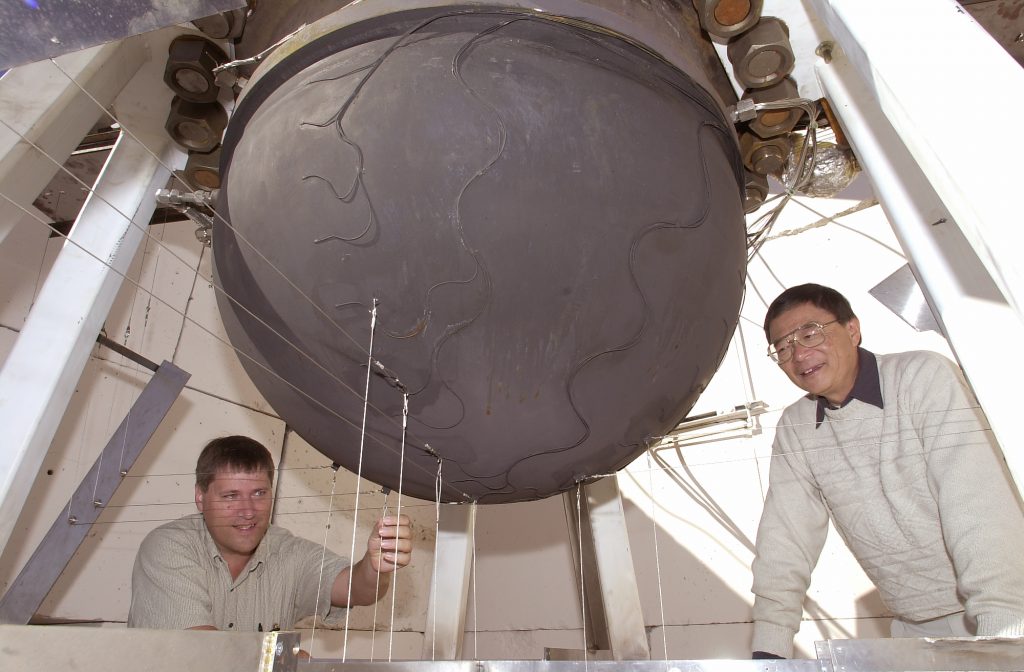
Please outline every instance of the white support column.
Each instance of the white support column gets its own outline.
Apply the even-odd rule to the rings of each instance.
[[[616,477],[606,477],[582,487],[584,502],[577,502],[577,489],[563,493],[570,542],[576,573],[577,586],[582,585],[587,654],[582,651],[558,650],[559,659],[582,659],[590,655],[609,654],[613,660],[649,660],[650,652],[629,541],[624,511]]]
[[[945,198],[923,172],[923,167],[904,144],[904,137],[889,122],[874,91],[845,52],[837,49],[828,63],[821,61],[816,68],[820,83],[871,182],[929,302],[981,404],[1000,443],[1019,491],[1024,485],[1024,452],[1020,447],[1019,412],[1012,386],[1024,376],[1024,358],[1012,353],[1007,357],[1007,344],[1024,343],[1024,323],[1019,312],[1007,302],[989,271],[965,236]],[[996,182],[1010,169],[1000,164],[997,150],[994,163],[987,162],[987,148],[966,165],[981,176],[993,173]],[[948,141],[975,147],[980,138],[962,136],[963,127],[948,130]],[[1019,255],[1019,250],[1010,250],[1006,253]],[[995,109],[984,103],[984,109]],[[1018,212],[1016,222],[1022,221]]]
[[[869,93],[952,216],[1001,291],[1019,314],[1024,308],[1024,266],[1019,260],[1024,241],[1020,200],[1020,159],[1024,152],[1024,135],[1011,129],[1024,113],[1024,69],[954,0],[810,0],[863,81]]]
[[[0,374],[0,425],[5,435],[0,447],[0,548],[5,546],[105,319],[126,272],[138,248],[155,207],[154,190],[165,185],[170,174],[146,148],[123,134],[97,181],[94,193],[90,194],[72,230],[71,239],[79,244],[65,243]],[[174,159],[170,155],[164,157],[165,165]],[[134,225],[115,209],[131,217]],[[100,262],[78,245],[104,261]]]
[[[472,542],[476,516],[476,503],[465,505],[442,505],[437,533],[435,564],[428,605],[425,637],[421,658],[425,660],[457,660],[461,654],[464,636],[466,611],[471,579],[473,551]]]
[[[99,106],[49,60],[13,68],[0,81],[0,177],[0,192],[24,207],[28,207],[60,168],[18,135],[39,146],[58,162],[63,163],[103,113],[101,106],[107,109],[146,59],[146,52],[142,40],[135,39],[92,48],[60,57],[55,61],[99,102]],[[0,241],[23,215],[18,207],[0,198]]]
[[[584,536],[592,538],[592,563],[583,558],[584,568],[589,567],[591,575],[596,573],[599,584],[601,604],[610,649],[615,660],[649,660],[650,654],[623,507],[616,477],[607,477],[586,485],[583,489],[586,499],[583,524],[590,532]]]

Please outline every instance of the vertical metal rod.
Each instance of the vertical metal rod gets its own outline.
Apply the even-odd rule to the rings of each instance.
[[[408,392],[403,392],[403,411],[402,436],[400,458],[397,511],[396,516],[400,521],[402,510],[402,500],[404,469],[404,462],[409,410],[409,396]],[[397,597],[397,584],[398,574],[396,571],[392,583],[392,592],[390,621],[391,627],[389,638],[388,655],[388,662],[392,661],[394,635],[395,613],[395,608]]]
[[[354,564],[355,560],[362,469],[365,444],[367,412],[369,403],[369,390],[373,369],[373,347],[377,313],[378,301],[375,297],[372,301],[368,358],[360,441],[358,464],[357,468],[356,495],[353,514],[353,522],[351,543],[350,562]],[[348,574],[347,606],[344,630],[342,662],[347,659],[347,654],[350,618],[352,602],[353,573],[350,565],[350,570]]]

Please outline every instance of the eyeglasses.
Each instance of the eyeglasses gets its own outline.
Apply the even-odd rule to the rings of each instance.
[[[814,347],[823,343],[825,339],[824,328],[829,325],[839,321],[834,320],[825,323],[810,322],[801,326],[784,336],[768,347],[768,356],[777,363],[781,364],[787,362],[793,355],[795,348],[794,343],[806,348]]]

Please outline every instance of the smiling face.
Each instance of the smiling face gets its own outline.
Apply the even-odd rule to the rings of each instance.
[[[861,339],[858,319],[854,316],[846,325],[837,322],[824,327],[825,340],[818,345],[809,348],[793,342],[794,353],[790,359],[778,365],[798,387],[813,394],[824,397],[833,404],[840,404],[847,398],[855,383],[858,370],[858,356],[857,349]],[[811,303],[802,303],[779,314],[769,325],[770,342],[775,344],[795,330],[811,322],[826,324],[837,319],[832,313]]]
[[[272,502],[271,481],[268,473],[264,471],[250,472],[231,470],[219,470],[204,492],[197,484],[195,491],[195,502],[220,553],[236,574],[241,569],[252,555],[268,529]]]

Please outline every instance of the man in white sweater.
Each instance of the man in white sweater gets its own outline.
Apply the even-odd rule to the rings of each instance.
[[[1024,636],[1024,514],[1004,468],[1004,460],[981,410],[954,363],[930,351],[875,355],[861,348],[860,325],[847,300],[833,289],[809,283],[785,290],[770,306],[764,323],[771,357],[797,386],[809,393],[783,411],[776,433],[768,492],[758,531],[753,569],[754,658],[789,658],[801,620],[803,602],[831,520],[892,613],[892,636]]]

